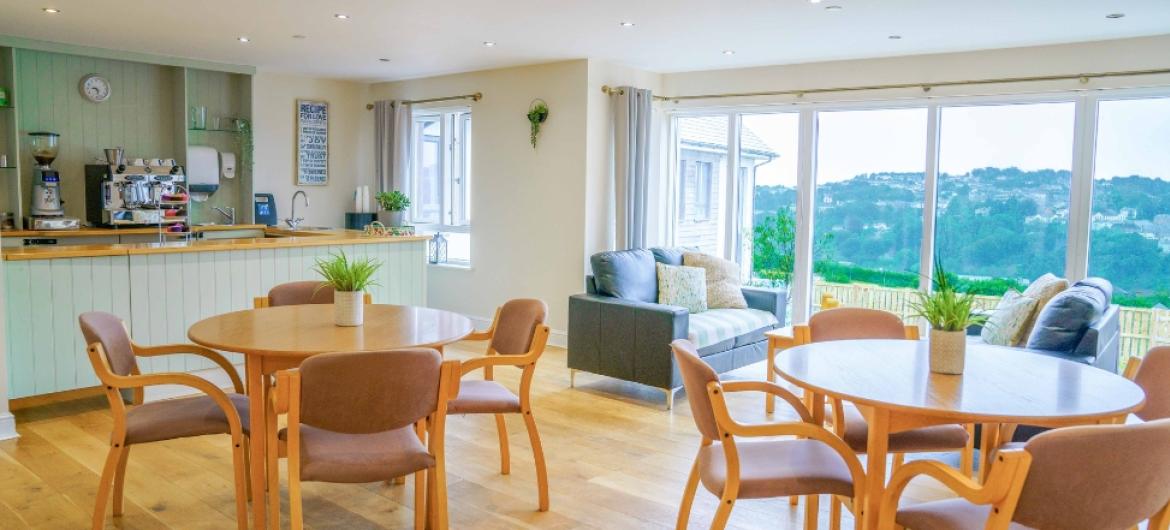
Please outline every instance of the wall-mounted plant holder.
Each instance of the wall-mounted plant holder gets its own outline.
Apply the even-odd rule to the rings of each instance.
[[[531,104],[527,114],[528,121],[530,122],[530,140],[534,149],[536,148],[537,140],[541,125],[546,121],[549,115],[549,109],[546,103],[541,99],[535,99]]]

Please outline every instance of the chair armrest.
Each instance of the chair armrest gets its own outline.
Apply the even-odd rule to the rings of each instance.
[[[176,354],[189,354],[199,356],[210,360],[220,367],[229,377],[233,385],[234,392],[244,394],[244,386],[234,366],[220,353],[205,347],[193,344],[178,344],[151,346],[144,346],[131,342],[132,350],[136,356],[147,357]]]
[[[765,381],[729,381],[720,383],[724,392],[733,392],[756,391],[773,395],[780,398],[789,404],[800,417],[803,422],[811,423],[813,420],[811,415],[802,402],[800,398],[781,386]]]
[[[209,396],[223,411],[228,421],[232,433],[242,433],[242,423],[237,410],[224,391],[207,380],[191,374],[175,372],[166,372],[143,375],[134,375],[122,376],[111,373],[103,377],[103,384],[120,389],[137,389],[149,386],[170,385],[186,386],[200,391]]]
[[[477,370],[491,367],[502,366],[511,366],[522,367],[534,361],[527,355],[493,355],[489,356],[483,356],[461,361],[461,376]]]
[[[997,506],[990,518],[1004,522],[1003,526],[992,526],[989,521],[988,528],[1006,528],[1012,516],[1031,461],[1031,456],[1026,450],[1001,450],[995,457],[995,462],[985,483],[981,485],[970,478],[941,462],[926,460],[915,461],[902,466],[893,474],[881,501],[878,528],[882,530],[893,530],[899,500],[903,492],[913,478],[924,475],[933,478],[964,499],[975,504]]]
[[[741,290],[749,308],[765,311],[771,313],[776,316],[779,326],[784,326],[786,321],[786,311],[788,295],[786,289],[754,287],[742,287]]]

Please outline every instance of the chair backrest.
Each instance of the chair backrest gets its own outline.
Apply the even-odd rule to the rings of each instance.
[[[299,370],[301,380],[300,405],[300,422],[318,428],[349,434],[367,434],[392,430],[412,424],[434,412],[437,408],[442,358],[437,351],[430,349],[412,349],[380,352],[332,353],[316,355],[304,361]]]
[[[273,287],[268,294],[268,305],[272,307],[290,305],[315,304],[330,304],[334,302],[334,289],[323,281],[299,281],[284,283]]]
[[[515,299],[507,302],[500,308],[496,318],[494,333],[491,340],[490,346],[497,353],[507,355],[521,355],[527,353],[531,348],[534,335],[538,326],[544,323],[548,310],[547,305],[540,299]]]
[[[1151,517],[1170,501],[1170,419],[1133,425],[1103,425],[1057,429],[1035,436],[1024,446],[1033,458],[1013,517],[1014,521],[1033,528],[1056,528],[1067,530],[1128,529]]]
[[[700,358],[693,343],[685,339],[679,339],[672,342],[671,346],[676,363],[683,380],[685,390],[695,423],[701,434],[708,439],[717,441],[721,439],[717,422],[711,402],[707,392],[707,385],[713,381],[718,381],[718,375],[707,363]]]
[[[844,307],[820,311],[813,315],[808,321],[811,342],[863,339],[906,339],[905,326],[899,317],[889,312],[873,309]]]
[[[1135,413],[1141,419],[1150,421],[1170,418],[1170,346],[1160,346],[1152,349],[1145,355],[1134,379],[1135,383],[1143,389],[1146,395],[1145,406]]]
[[[80,328],[87,344],[100,343],[112,370],[115,375],[126,376],[138,372],[138,367],[131,343],[131,339],[127,332],[123,321],[115,315],[103,312],[95,311],[83,313],[79,317]],[[100,376],[105,367],[95,364],[94,369]]]

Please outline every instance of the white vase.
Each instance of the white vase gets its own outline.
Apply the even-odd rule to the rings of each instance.
[[[339,292],[334,292],[334,310],[335,324],[338,326],[353,327],[362,325],[364,320],[364,293],[360,291],[352,292]]]
[[[384,226],[391,227],[399,227],[404,225],[404,211],[389,211],[383,210],[378,212],[378,219]]]
[[[935,373],[955,375],[963,373],[965,363],[966,335],[964,331],[944,331],[931,328],[929,335],[929,360],[930,370]]]

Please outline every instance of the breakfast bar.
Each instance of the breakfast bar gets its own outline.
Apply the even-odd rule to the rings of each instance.
[[[426,306],[426,237],[369,237],[358,231],[332,230],[286,230],[253,226],[239,229],[254,232],[251,237],[158,243],[63,245],[3,248],[5,290],[8,303],[5,335],[9,377],[9,396],[19,408],[22,399],[59,393],[82,394],[99,384],[85,354],[85,342],[77,327],[77,315],[89,311],[107,311],[125,320],[137,342],[152,344],[187,342],[186,332],[193,323],[210,316],[253,307],[253,297],[265,295],[271,287],[284,282],[318,278],[313,269],[316,258],[341,252],[354,257],[372,257],[384,263],[370,292],[375,303]],[[213,367],[209,360],[176,357],[141,360],[143,372],[196,372]],[[243,363],[241,358],[229,358],[234,363]]]

